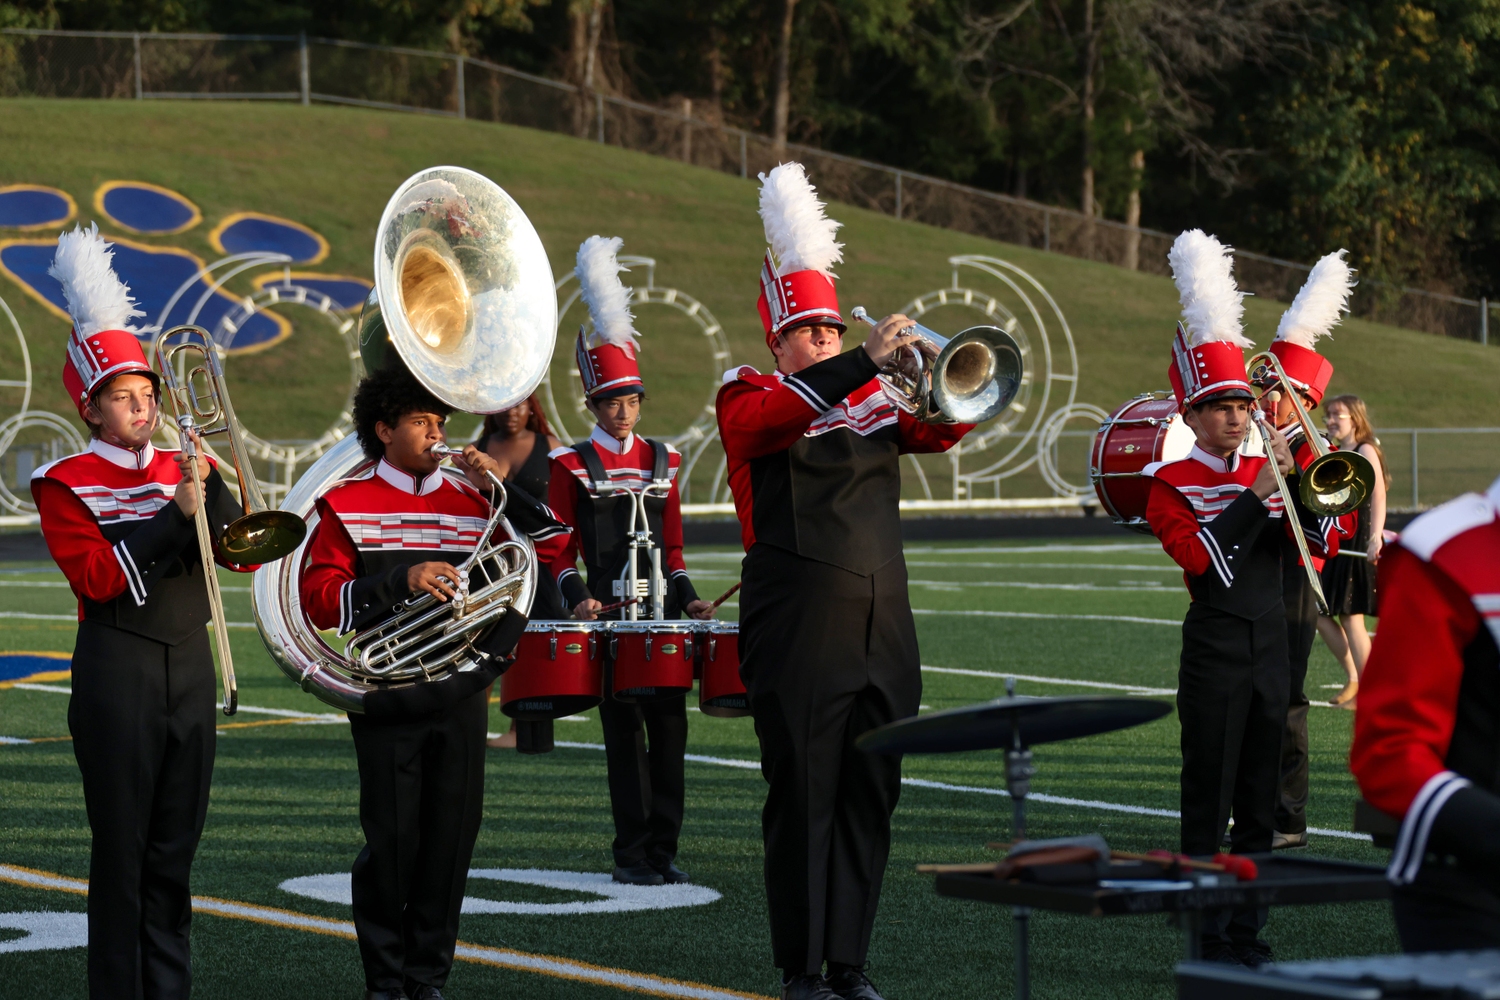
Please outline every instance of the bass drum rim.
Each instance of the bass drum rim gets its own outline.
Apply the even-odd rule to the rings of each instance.
[[[1090,447],[1089,478],[1102,507],[1116,525],[1144,534],[1153,534],[1144,517],[1144,508],[1138,516],[1128,516],[1121,511],[1122,503],[1111,493],[1111,485],[1122,480],[1132,482],[1142,477],[1141,469],[1154,462],[1175,461],[1186,456],[1187,452],[1169,457],[1164,453],[1177,435],[1174,431],[1178,427],[1186,428],[1170,394],[1159,392],[1147,392],[1133,397],[1114,409],[1102,423]],[[1118,471],[1104,468],[1107,457],[1112,463],[1120,461],[1117,457],[1109,458],[1106,454],[1110,439],[1118,427],[1131,425],[1157,427],[1150,450],[1141,454],[1137,468]],[[1164,419],[1154,416],[1129,417],[1127,412],[1145,403],[1171,403],[1170,414]]]

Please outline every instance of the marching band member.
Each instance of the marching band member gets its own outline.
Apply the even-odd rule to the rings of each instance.
[[[1309,765],[1307,718],[1310,703],[1305,691],[1308,660],[1317,631],[1319,611],[1313,590],[1293,538],[1282,536],[1283,603],[1286,610],[1290,672],[1289,708],[1282,743],[1280,788],[1276,810],[1272,849],[1303,847],[1307,844],[1306,806],[1308,795]],[[1332,364],[1316,350],[1315,343],[1340,322],[1353,289],[1353,271],[1343,259],[1347,251],[1341,250],[1319,259],[1305,284],[1282,317],[1269,353],[1274,355],[1308,413],[1314,411],[1323,398],[1334,371]],[[1275,391],[1274,424],[1287,441],[1297,468],[1302,470],[1316,458],[1287,388],[1268,368],[1253,372],[1256,387],[1266,394]],[[1354,535],[1356,515],[1320,519],[1322,548],[1330,558],[1338,551],[1339,540]],[[1325,559],[1314,554],[1314,569],[1321,573]]]
[[[1380,560],[1381,618],[1360,687],[1350,765],[1364,797],[1375,807],[1403,819],[1389,869],[1397,930],[1405,952],[1500,948],[1500,724],[1500,483],[1498,479],[1485,495],[1465,494],[1413,520]]]
[[[365,712],[349,714],[360,774],[360,822],[367,841],[352,867],[354,921],[370,1000],[440,1000],[454,957],[461,902],[481,816],[488,707],[486,691],[524,629],[528,618],[512,610],[477,644],[490,658],[485,667],[414,686],[365,695]],[[314,626],[344,633],[377,625],[402,601],[423,591],[445,602],[456,595],[457,568],[481,540],[490,511],[489,482],[482,473],[498,469],[494,460],[470,445],[456,462],[473,486],[459,485],[442,474],[432,448],[445,440],[444,424],[452,408],[435,397],[399,364],[390,364],[367,376],[357,388],[352,412],[357,436],[372,466],[360,476],[337,485],[316,501],[320,519],[307,544],[308,559],[300,578],[303,607]],[[567,530],[515,491],[510,494],[506,517],[543,546],[560,544]]]
[[[1207,856],[1216,852],[1232,812],[1234,853],[1270,850],[1279,783],[1279,761],[1289,699],[1287,616],[1283,603],[1281,549],[1286,498],[1278,494],[1271,459],[1289,477],[1294,467],[1283,435],[1271,428],[1272,458],[1240,455],[1239,447],[1251,431],[1253,394],[1246,377],[1243,348],[1253,345],[1241,334],[1242,294],[1234,287],[1230,250],[1198,229],[1180,234],[1168,255],[1185,315],[1174,339],[1169,376],[1185,420],[1198,439],[1187,459],[1149,465],[1142,471],[1153,479],[1145,518],[1168,554],[1183,568],[1192,603],[1184,621],[1177,704],[1182,732],[1181,821],[1183,852]],[[1258,937],[1267,913],[1264,909],[1206,914],[1201,946],[1204,959],[1257,966],[1269,961],[1270,947]]]
[[[711,604],[699,599],[684,566],[680,499],[676,481],[681,457],[673,447],[634,434],[646,393],[635,354],[639,347],[617,256],[622,239],[592,236],[579,247],[576,273],[595,328],[590,338],[581,329],[577,344],[578,369],[596,425],[587,441],[551,452],[550,505],[575,532],[552,565],[565,602],[579,620],[595,620],[604,604],[636,596],[612,590],[626,568],[633,495],[606,493],[606,485],[639,491],[653,482],[671,481],[666,497],[647,496],[645,506],[651,541],[668,576],[664,615],[672,619],[683,613],[702,620],[713,616]],[[675,865],[684,807],[684,761],[687,733],[685,696],[629,704],[606,696],[599,709],[604,733],[609,787],[615,830],[613,880],[627,884],[654,885],[690,882],[690,876]],[[651,556],[641,553],[641,572],[650,572]],[[586,581],[576,570],[580,556],[588,573]],[[619,609],[610,617],[626,617]]]
[[[73,659],[69,722],[93,839],[89,877],[87,972],[91,999],[158,1000],[190,996],[190,870],[205,821],[215,752],[216,676],[206,625],[211,613],[193,518],[200,502],[186,456],[150,444],[159,422],[159,382],[130,323],[142,314],[111,267],[112,251],[93,227],[62,234],[50,274],[61,283],[72,321],[62,383],[93,437],[86,451],[37,468],[30,482],[47,545],[79,601],[79,624]],[[217,535],[243,512],[210,460],[198,458],[212,533]]]
[[[899,454],[946,451],[972,426],[924,424],[898,409],[875,376],[894,352],[915,339],[908,317],[892,314],[877,324],[861,348],[840,354],[844,330],[830,267],[842,259],[835,221],[827,219],[801,164],[789,162],[761,176],[760,208],[770,249],[762,265],[759,309],[776,370],[764,376],[747,366],[729,371],[717,399],[718,421],[746,553],[742,568],[741,661],[769,789],[763,816],[766,882],[774,957],[787,1000],[880,1000],[864,969],[890,842],[890,819],[900,793],[900,759],[857,751],[854,740],[869,729],[917,713],[921,687],[918,650],[901,547]]]

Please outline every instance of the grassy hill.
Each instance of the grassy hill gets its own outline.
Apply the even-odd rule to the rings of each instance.
[[[437,162],[464,165],[492,177],[518,199],[540,232],[557,273],[568,271],[578,242],[595,232],[624,236],[626,251],[657,259],[657,284],[679,288],[702,300],[724,325],[737,363],[767,364],[754,303],[762,244],[755,182],[550,133],[505,126],[352,109],[245,103],[8,100],[0,117],[0,185],[29,181],[57,186],[74,195],[83,222],[93,218],[92,191],[108,179],[144,180],[182,192],[201,207],[205,222],[181,236],[135,239],[182,247],[213,260],[206,235],[218,219],[233,211],[261,211],[301,221],[328,237],[332,253],[314,270],[368,276],[375,224],[390,193],[410,173]],[[949,282],[948,256],[967,252],[1004,257],[1030,272],[1050,290],[1070,322],[1080,355],[1079,400],[1110,408],[1139,391],[1164,387],[1169,336],[1179,308],[1172,284],[1160,278],[894,219],[844,205],[835,206],[847,247],[839,294],[846,308],[862,303],[878,315]],[[1470,426],[1495,423],[1500,350],[1350,319],[1326,350],[1338,369],[1332,389],[1365,395],[1378,423],[1388,426]],[[318,433],[341,407],[348,374],[336,342],[291,311],[298,333],[267,353],[231,362],[237,409],[265,437],[303,437]],[[688,422],[709,393],[710,360],[695,327],[668,309],[640,309],[645,368],[653,391],[647,433],[673,433]],[[57,378],[66,326],[6,280],[0,286],[27,331],[37,375],[36,405],[67,413]],[[1261,343],[1269,342],[1282,305],[1251,299],[1246,330]],[[12,369],[18,357],[7,331],[0,330],[0,363]],[[1500,464],[1500,447],[1489,446],[1474,463],[1491,470]],[[957,311],[931,324],[955,330],[974,318]]]

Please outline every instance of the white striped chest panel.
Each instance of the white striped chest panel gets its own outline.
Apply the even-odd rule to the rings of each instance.
[[[339,519],[356,548],[362,551],[409,550],[472,550],[478,545],[487,523],[485,518],[429,512],[369,513],[351,512],[339,514]]]
[[[112,487],[101,485],[87,485],[69,486],[75,495],[85,504],[102,527],[136,521],[149,520],[174,499],[177,481],[169,482],[151,482],[129,487]]]

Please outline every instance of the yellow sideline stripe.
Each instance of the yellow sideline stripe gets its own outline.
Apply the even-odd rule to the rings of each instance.
[[[567,958],[461,942],[457,944],[455,958],[468,962],[681,1000],[769,1000],[764,996],[594,964]],[[279,908],[202,896],[192,897],[193,911],[262,924],[353,940],[357,939],[353,922],[332,919]],[[87,895],[88,881],[15,865],[0,864],[0,881],[30,888]]]

